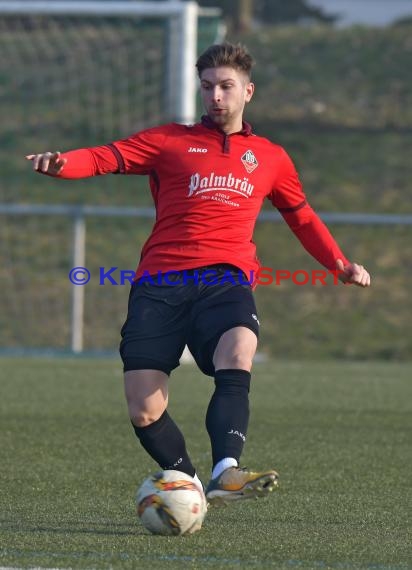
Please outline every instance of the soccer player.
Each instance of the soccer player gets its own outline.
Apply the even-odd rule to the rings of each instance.
[[[155,225],[142,250],[129,298],[127,317],[121,332],[120,352],[124,367],[125,393],[133,429],[145,450],[162,469],[177,469],[190,475],[200,484],[187,451],[183,434],[168,413],[168,381],[187,344],[200,370],[214,378],[215,388],[206,413],[206,427],[210,438],[213,461],[211,479],[205,490],[208,502],[228,501],[267,494],[277,486],[277,471],[254,472],[240,467],[239,462],[246,438],[249,418],[249,393],[252,363],[257,345],[259,326],[253,291],[260,266],[252,238],[255,223],[265,197],[273,203],[307,251],[327,269],[339,272],[341,281],[364,287],[370,286],[370,276],[363,266],[349,261],[308,202],[291,159],[282,147],[254,134],[250,125],[243,120],[244,107],[253,98],[254,86],[251,80],[252,57],[243,46],[225,43],[209,47],[198,59],[196,64],[205,114],[199,123],[189,126],[172,123],[138,132],[125,139],[100,146],[64,152],[50,152],[28,155],[35,171],[56,177],[73,179],[113,173],[147,175],[156,210]]]

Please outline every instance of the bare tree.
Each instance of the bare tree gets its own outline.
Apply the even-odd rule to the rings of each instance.
[[[246,32],[250,30],[252,26],[253,15],[254,7],[254,0],[236,0],[233,4],[234,11],[233,16],[233,24],[235,32]]]

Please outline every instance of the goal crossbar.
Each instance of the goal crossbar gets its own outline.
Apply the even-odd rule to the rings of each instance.
[[[167,1],[159,2],[139,2],[111,1],[103,2],[94,0],[88,1],[81,1],[77,0],[69,1],[35,0],[21,1],[16,0],[12,1],[3,1],[0,1],[0,13],[17,14],[74,15],[128,16],[126,15],[156,17],[179,16],[186,10],[188,4],[197,5],[197,2],[171,2]]]

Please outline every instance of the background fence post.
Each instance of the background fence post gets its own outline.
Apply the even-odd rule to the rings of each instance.
[[[75,353],[81,353],[83,349],[84,311],[84,306],[85,286],[72,283],[72,290],[71,319],[71,350]],[[86,224],[84,215],[79,211],[74,217],[73,261],[73,265],[71,269],[81,267],[85,267],[85,260],[86,254],[85,250],[86,244]]]

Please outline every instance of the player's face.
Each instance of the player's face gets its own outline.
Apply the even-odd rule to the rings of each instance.
[[[228,134],[240,131],[242,127],[242,117],[245,104],[251,100],[254,90],[254,84],[250,82],[246,74],[229,67],[207,68],[202,73],[200,79],[200,86],[203,103],[209,116],[222,130]]]

